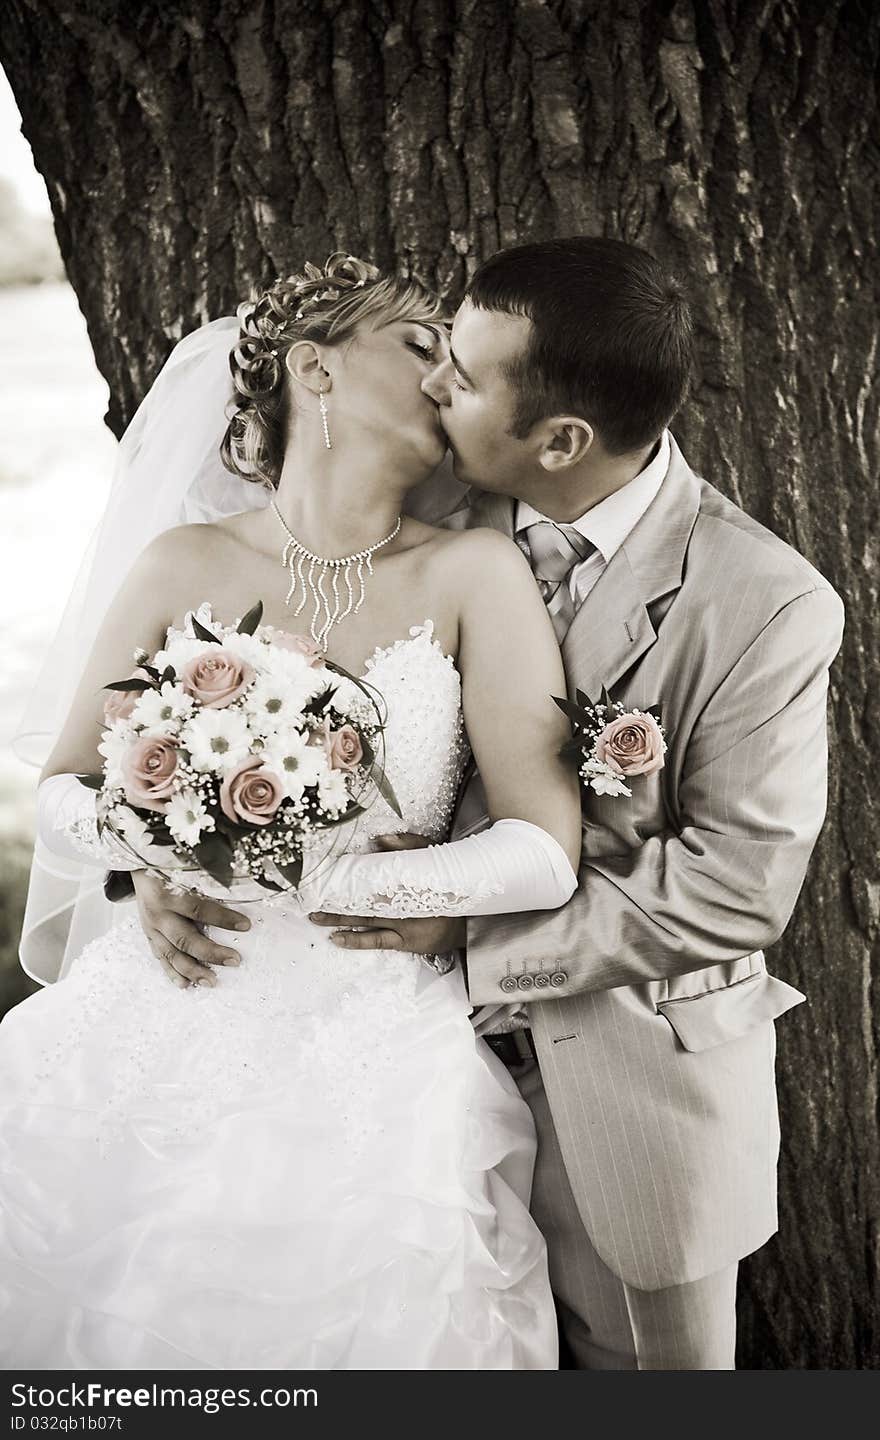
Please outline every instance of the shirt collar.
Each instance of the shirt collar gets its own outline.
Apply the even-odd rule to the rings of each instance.
[[[669,468],[671,450],[669,432],[664,429],[656,454],[643,470],[626,485],[597,504],[580,517],[568,523],[595,546],[607,564],[624,543],[657,495]],[[515,528],[517,533],[531,524],[548,519],[526,502],[519,500],[516,507]]]

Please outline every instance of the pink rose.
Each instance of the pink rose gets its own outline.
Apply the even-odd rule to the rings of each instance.
[[[177,745],[172,740],[162,737],[152,738],[141,736],[124,753],[121,764],[126,798],[132,805],[156,811],[163,811],[173,791],[178,761]]]
[[[230,771],[223,780],[220,790],[220,801],[223,812],[232,821],[238,823],[242,821],[258,825],[266,825],[272,820],[284,795],[283,787],[279,778],[275,773],[263,765],[259,757],[252,756]]]
[[[314,668],[324,663],[324,656],[322,651],[312,640],[298,636],[294,636],[285,631],[267,627],[270,632],[270,641],[281,649],[300,654],[305,658],[309,668]]]
[[[650,775],[664,767],[664,742],[658,723],[651,714],[629,712],[609,722],[599,735],[595,743],[596,758],[608,765],[617,775],[630,776],[641,774]]]
[[[107,724],[111,724],[116,720],[129,718],[142,692],[138,690],[126,691],[110,690],[104,702],[104,717]],[[128,679],[138,678],[149,681],[150,677],[141,667],[137,667]]]
[[[207,708],[221,708],[227,706],[241,694],[251,682],[254,676],[253,668],[235,655],[219,646],[212,645],[189,661],[182,670],[181,682],[185,691]]]
[[[346,724],[336,731],[329,731],[329,757],[330,768],[345,771],[353,771],[360,763],[363,757],[363,749],[359,736],[351,725]]]

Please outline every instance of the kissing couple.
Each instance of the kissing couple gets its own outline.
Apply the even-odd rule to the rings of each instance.
[[[303,268],[178,344],[128,431],[99,552],[101,611],[38,786],[38,841],[22,958],[47,987],[12,1010],[0,1028],[1,1247],[7,1366],[59,1369],[557,1369],[559,1329],[573,1369],[733,1369],[737,1264],[776,1230],[775,1020],[805,997],[766,971],[762,950],[785,930],[826,810],[826,691],[844,620],[840,598],[813,566],[692,471],[668,428],[684,400],[693,363],[693,317],[680,285],[650,253],[618,241],[580,236],[502,250],[477,268],[450,328],[440,301],[421,286],[343,254]],[[279,899],[242,907],[176,892],[99,826],[94,793],[75,778],[101,768],[102,685],[131,671],[132,647],[196,657],[207,628],[238,623],[259,596],[266,620],[305,656],[325,655],[384,698],[386,771],[400,814],[383,798],[337,834],[337,856]],[[115,924],[74,925],[66,942],[42,882],[66,883],[93,898],[107,870]],[[321,611],[322,579],[361,560],[359,603]],[[295,780],[298,739],[279,730],[272,743]]]

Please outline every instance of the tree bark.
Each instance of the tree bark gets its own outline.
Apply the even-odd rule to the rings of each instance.
[[[872,1013],[880,901],[878,802],[870,787],[880,743],[877,639],[878,389],[874,382],[880,310],[877,89],[880,15],[869,0],[441,0],[217,0],[132,5],[124,0],[7,0],[0,52],[50,197],[62,252],[112,397],[108,421],[118,435],[176,339],[204,320],[230,311],[252,286],[341,247],[418,274],[455,302],[477,262],[503,245],[579,231],[615,235],[653,250],[689,278],[699,323],[699,367],[691,398],[675,427],[693,466],[812,560],[845,597],[849,626],[832,682],[830,815],[795,916],[769,961],[772,969],[808,992],[810,1002],[780,1023],[778,1071],[783,1128],[779,1236],[742,1266],[739,1364],[745,1368],[878,1368],[877,1300],[880,1157],[877,1135],[878,1024]]]

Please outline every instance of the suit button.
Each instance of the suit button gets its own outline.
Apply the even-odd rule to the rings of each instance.
[[[559,970],[561,971],[554,972],[550,978],[550,982],[553,987],[559,987],[563,985],[567,982],[568,977],[566,972]]]
[[[518,977],[516,982],[518,990],[529,990],[533,987],[534,981],[532,975],[523,973]]]
[[[545,988],[551,985],[551,977],[544,972],[539,972],[534,978],[534,982],[535,988]]]
[[[517,987],[517,982],[512,976],[507,976],[500,981],[501,990],[505,993],[510,993],[516,991]]]

